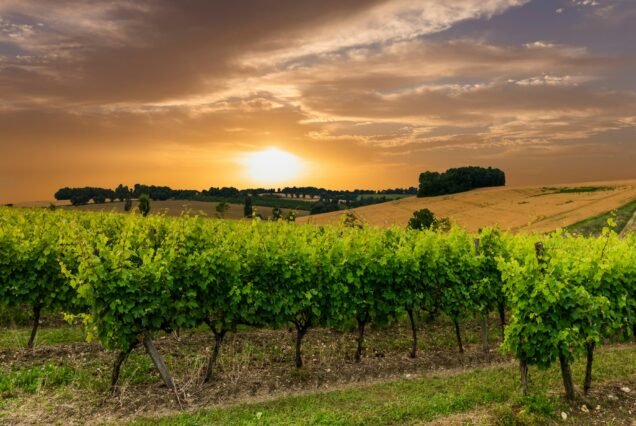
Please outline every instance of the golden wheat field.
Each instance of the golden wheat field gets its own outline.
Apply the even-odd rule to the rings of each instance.
[[[447,217],[471,232],[483,227],[498,224],[502,229],[514,232],[523,231],[531,231],[544,232],[563,227],[614,209],[636,199],[636,180],[620,181],[590,182],[570,184],[512,187],[485,188],[457,194],[423,198],[411,197],[376,205],[361,207],[354,210],[358,216],[368,224],[377,226],[406,225],[413,212],[427,207],[439,217]],[[320,224],[338,223],[343,212],[333,212],[324,214],[300,218],[298,222]]]

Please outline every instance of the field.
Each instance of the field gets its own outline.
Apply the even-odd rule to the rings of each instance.
[[[212,202],[191,201],[177,200],[169,200],[165,201],[151,201],[151,213],[159,213],[171,216],[179,216],[185,212],[189,212],[193,214],[202,215],[210,217],[217,217],[217,213],[215,209],[218,203]],[[123,202],[113,202],[115,203],[95,204],[90,204],[79,206],[64,206],[63,208],[76,211],[82,211],[123,212]],[[224,218],[229,219],[243,219],[243,205],[239,204],[229,204],[229,210],[225,213]],[[272,213],[272,208],[254,206],[254,210],[266,217],[271,217]],[[310,212],[302,210],[296,210],[297,216],[306,216]],[[138,203],[134,200],[132,209],[136,209]],[[283,209],[284,214],[289,210]]]
[[[354,210],[367,224],[379,226],[388,226],[392,225],[405,226],[414,211],[427,207],[438,216],[449,218],[473,233],[480,228],[497,224],[503,229],[514,232],[525,231],[545,232],[576,223],[588,218],[602,214],[636,200],[636,179],[627,181],[598,182],[562,185],[490,188],[480,189],[458,194],[424,198],[410,197],[377,205],[361,207]],[[343,212],[334,212],[304,218],[298,221],[304,223],[323,224],[338,223]]]

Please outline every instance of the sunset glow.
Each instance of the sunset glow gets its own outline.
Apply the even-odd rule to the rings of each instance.
[[[302,173],[303,165],[303,161],[294,155],[273,147],[264,150],[251,153],[244,155],[241,161],[244,166],[247,176],[256,183],[267,184],[280,183],[292,180],[296,178]]]
[[[419,173],[469,165],[498,167],[505,171],[508,185],[529,185],[636,178],[636,47],[635,0],[456,0],[444,2],[432,0],[280,0],[273,2],[250,0],[222,1],[124,0],[84,1],[0,0],[0,203],[50,199],[58,188],[66,186],[113,186],[140,183],[201,190],[213,186],[251,186],[276,182],[282,185],[377,189],[416,186]],[[270,150],[270,146],[294,156],[302,162]],[[311,173],[305,173],[304,159],[311,162]]]

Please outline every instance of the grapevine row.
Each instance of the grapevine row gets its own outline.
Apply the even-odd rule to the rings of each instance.
[[[486,318],[493,310],[500,314],[502,330],[509,312],[503,349],[518,358],[525,392],[528,364],[546,368],[559,360],[567,398],[575,397],[569,365],[584,355],[588,365],[584,391],[591,385],[594,348],[606,339],[629,338],[636,326],[636,237],[620,239],[608,228],[601,238],[583,238],[560,232],[547,235],[510,235],[486,228],[474,236],[456,227],[447,232],[299,225],[283,223],[211,220],[198,217],[167,218],[160,216],[141,217],[125,215],[0,209],[0,304],[30,306],[35,314],[30,347],[33,343],[42,308],[82,316],[91,336],[118,353],[111,380],[115,390],[121,365],[134,348],[143,344],[168,385],[175,386],[152,341],[155,333],[209,326],[214,342],[204,380],[213,379],[216,360],[225,335],[243,324],[259,327],[293,326],[296,330],[296,367],[303,367],[302,342],[310,327],[341,327],[354,323],[357,330],[356,362],[360,362],[364,349],[365,328],[371,323],[382,325],[409,316],[414,336],[410,356],[416,357],[415,311],[446,314],[454,324],[459,351],[463,351],[461,321],[472,316]],[[483,344],[487,346],[487,335],[482,332]]]

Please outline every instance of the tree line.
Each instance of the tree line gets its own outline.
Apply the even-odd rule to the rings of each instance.
[[[500,169],[488,167],[488,168],[471,166],[467,167],[452,168],[443,173],[427,171],[420,174],[419,181],[419,189],[417,193],[417,197],[424,197],[458,193],[478,188],[500,186],[505,186],[505,173]]]
[[[300,210],[308,210],[312,214],[316,214],[389,201],[387,197],[382,195],[392,194],[415,195],[417,191],[416,187],[379,190],[369,190],[337,191],[314,187],[256,188],[240,189],[233,187],[211,187],[205,191],[193,190],[173,189],[167,186],[161,186],[136,184],[132,187],[121,184],[114,189],[95,187],[78,187],[74,188],[66,187],[60,189],[54,194],[55,200],[65,200],[70,201],[72,205],[82,205],[91,202],[98,204],[136,199],[145,194],[153,201],[177,200],[242,203],[249,197],[253,197],[251,202],[262,207],[282,208]],[[318,198],[321,200],[310,202],[306,200]],[[374,195],[374,197],[362,197],[365,195]]]

